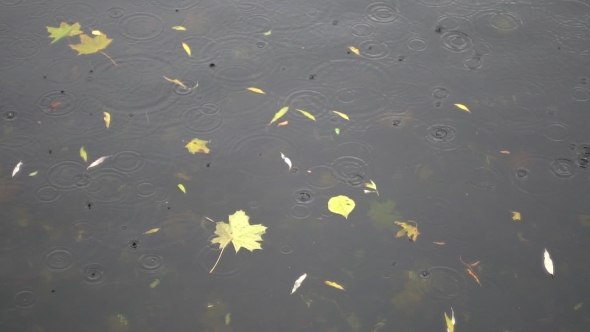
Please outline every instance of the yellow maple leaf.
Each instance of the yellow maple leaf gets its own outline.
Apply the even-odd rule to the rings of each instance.
[[[77,35],[82,34],[81,27],[80,23],[75,23],[70,25],[65,22],[61,22],[60,27],[46,27],[51,36],[48,37],[53,38],[52,44],[56,42],[64,37],[69,36],[73,36]]]
[[[185,146],[191,154],[195,154],[200,152],[205,153],[209,153],[210,149],[205,145],[211,141],[209,141],[201,140],[197,138],[195,138],[192,140]]]
[[[419,233],[416,222],[409,220],[408,219],[408,223],[402,222],[397,221],[394,223],[402,227],[403,228],[397,232],[396,237],[401,237],[405,235],[407,236],[410,241],[415,241],[420,233]],[[414,226],[410,224],[409,223],[413,223],[416,225]]]
[[[80,44],[70,44],[69,46],[73,49],[79,52],[78,55],[95,53],[100,51],[107,47],[113,40],[109,38],[104,34],[93,37],[91,37],[85,34],[80,34]]]
[[[249,223],[249,216],[247,216],[243,210],[240,210],[229,216],[229,223],[221,222],[217,222],[215,233],[218,236],[211,240],[211,244],[219,244],[219,246],[222,250],[217,261],[211,270],[210,273],[214,270],[226,246],[231,242],[233,243],[236,253],[242,248],[252,251],[256,249],[263,249],[258,241],[263,241],[262,236],[265,232],[267,227],[261,224],[251,225]]]

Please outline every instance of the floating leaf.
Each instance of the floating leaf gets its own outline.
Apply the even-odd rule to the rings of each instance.
[[[340,133],[340,129],[338,128],[333,129],[335,130],[336,135],[339,135]]]
[[[289,168],[289,170],[291,170],[292,164],[291,160],[288,158],[281,152],[281,156],[282,158],[288,166]]]
[[[98,52],[106,48],[113,40],[109,38],[103,34],[95,37],[91,37],[85,34],[80,34],[80,44],[70,44],[69,46],[73,49],[79,52],[78,55],[86,54],[90,54]]]
[[[188,89],[186,85],[184,83],[177,79],[171,79],[163,75],[163,79],[164,78],[168,81],[175,84],[180,86],[186,89]]]
[[[231,321],[231,313],[226,313],[225,318],[224,316],[225,325],[230,325]]]
[[[520,221],[521,219],[521,213],[516,211],[510,211],[512,214],[512,220],[516,221]]]
[[[83,146],[80,149],[80,154],[81,158],[85,161],[83,162],[87,162],[87,153]]]
[[[262,94],[267,94],[264,91],[258,88],[254,87],[248,87],[247,90],[257,93]]]
[[[360,52],[359,51],[356,47],[352,46],[349,46],[349,50],[356,54],[357,55],[361,56],[360,55]]]
[[[506,150],[501,150],[500,153],[505,154],[510,154],[510,151]]]
[[[172,29],[179,31],[186,31],[186,28],[182,26],[173,26]]]
[[[546,270],[552,277],[553,279],[554,273],[554,269],[552,260],[546,248],[545,247],[544,256],[544,265]]]
[[[579,303],[574,306],[574,310],[578,310],[583,306],[583,302],[581,302]]]
[[[444,313],[446,325],[447,327],[447,332],[454,332],[454,327],[455,323],[454,312],[452,308],[451,309],[451,313],[452,311],[451,318],[449,318],[446,312]]]
[[[278,127],[284,126],[288,124],[288,120],[281,122],[277,124],[277,128]]]
[[[229,216],[229,223],[217,222],[215,233],[218,236],[211,240],[212,245],[218,243],[220,248],[222,249],[216,263],[210,271],[211,274],[216,266],[224,250],[231,241],[233,243],[236,253],[242,248],[252,251],[256,249],[263,249],[258,241],[263,241],[262,236],[265,232],[267,227],[260,224],[254,225],[249,225],[249,218],[242,209]]]
[[[339,195],[331,198],[328,203],[328,209],[332,212],[343,216],[347,218],[349,214],[355,207],[355,202],[348,197],[343,195]]]
[[[466,271],[467,271],[469,275],[471,275],[480,286],[482,286],[480,281],[478,277],[475,273],[471,268],[467,268]]]
[[[410,241],[415,241],[420,233],[419,233],[416,222],[409,220],[408,219],[408,223],[402,222],[397,221],[394,223],[402,227],[403,228],[397,232],[396,237],[401,237],[405,235],[407,236]],[[414,226],[410,224],[409,223],[413,223],[416,225]]]
[[[371,180],[370,179],[370,183],[365,183],[364,186],[368,188],[373,189],[375,193],[379,196],[379,195],[376,184]],[[365,192],[366,193],[367,193],[366,189]]]
[[[189,46],[184,42],[182,42],[182,46],[187,54],[190,56],[192,56],[191,54],[191,50]]]
[[[30,172],[29,176],[32,177],[36,176],[38,173],[38,171],[35,171],[31,173]]]
[[[272,30],[268,30],[268,31],[263,33],[264,36],[270,36],[272,34]]]
[[[157,232],[161,229],[159,228],[154,228],[152,229],[147,231],[142,234],[152,234]]]
[[[101,35],[102,35],[102,32],[98,30],[93,30],[92,29],[91,34],[96,36]]]
[[[109,113],[105,111],[103,112],[104,116],[104,120],[106,128],[109,129],[110,125],[111,118],[110,113]]]
[[[288,106],[281,108],[274,116],[272,120],[271,120],[267,126],[271,124],[286,114],[289,108]]]
[[[206,141],[198,139],[199,138],[195,138],[192,140],[185,146],[191,154],[195,154],[201,152],[206,154],[210,152],[210,149],[205,145],[211,141]]]
[[[104,156],[99,158],[88,166],[87,169],[87,170],[91,168],[95,167],[104,162],[107,158],[112,157],[112,155],[108,156]]]
[[[15,175],[19,172],[20,168],[23,164],[22,161],[18,161],[20,162],[18,163],[17,164],[14,168],[12,174],[13,179]]]
[[[299,288],[301,284],[304,280],[306,278],[307,274],[304,274],[298,278],[295,282],[291,293],[292,294]]]
[[[296,110],[298,111],[308,118],[314,121],[316,121],[315,117],[310,113],[306,111],[299,109]]]
[[[334,110],[332,111],[331,112],[336,114],[349,121],[350,120],[348,115],[344,113],[337,111]]]
[[[461,104],[453,104],[460,109],[465,111],[469,113],[471,113],[470,111],[465,105]]]
[[[50,33],[50,38],[53,38],[52,44],[63,38],[67,36],[73,36],[77,35],[82,34],[81,27],[80,23],[75,23],[70,25],[65,22],[61,22],[60,27],[46,27],[48,32]]]
[[[152,289],[158,286],[160,282],[160,280],[159,279],[155,279],[151,284],[150,282],[150,288],[152,288]]]
[[[441,245],[445,245],[445,242],[433,242],[434,244]]]
[[[331,281],[325,281],[325,284],[329,286],[333,287],[337,289],[345,291],[344,287],[335,282]]]
[[[185,194],[186,194],[186,190],[183,184],[178,184],[178,188]]]

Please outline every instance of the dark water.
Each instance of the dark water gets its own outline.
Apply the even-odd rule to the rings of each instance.
[[[0,0],[0,331],[446,331],[445,315],[454,311],[457,331],[587,331],[590,325],[589,280],[590,229],[589,160],[590,5],[582,1],[532,0],[432,0],[368,2],[339,0],[92,1]],[[229,243],[213,273],[209,273],[221,251],[214,243],[215,221],[223,221],[240,209],[250,216],[250,223],[267,226],[260,250],[235,249]],[[328,200],[343,194],[357,203],[347,219],[328,210]],[[111,44],[80,54],[69,46],[81,43],[81,33],[92,38],[111,38]],[[62,24],[80,23],[80,30],[51,44],[47,28]],[[194,137],[207,142],[208,153],[190,153],[185,147]],[[396,221],[418,226],[419,236],[408,240]],[[554,262],[554,279],[545,269],[542,255],[546,247]],[[295,280],[305,272],[308,276],[297,291],[290,295]],[[282,107],[290,107],[284,116],[268,125]],[[89,164],[105,155],[104,162],[87,170]],[[323,282],[334,281],[346,290],[332,288]],[[379,194],[365,186],[374,181]],[[103,111],[111,116],[108,130]],[[290,170],[281,153],[293,163]],[[87,162],[79,153],[84,146]]]

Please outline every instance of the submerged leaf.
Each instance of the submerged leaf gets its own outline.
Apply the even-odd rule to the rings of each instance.
[[[278,120],[280,118],[286,114],[289,108],[288,106],[281,108],[274,116],[272,120],[271,120],[267,126]]]
[[[344,287],[335,282],[331,281],[325,281],[325,284],[334,288],[345,291]]]
[[[78,55],[95,53],[104,49],[113,41],[104,34],[93,37],[91,37],[85,34],[80,34],[80,44],[70,44],[69,46],[73,49],[79,52]]]
[[[53,38],[52,44],[63,38],[67,36],[73,36],[78,35],[83,33],[80,30],[81,26],[80,23],[75,23],[70,25],[65,22],[61,22],[60,27],[46,27],[51,36],[48,37]]]
[[[80,149],[80,154],[81,158],[85,161],[83,162],[87,162],[87,153],[83,146]]]
[[[332,111],[331,112],[336,114],[349,121],[350,120],[348,115],[344,113],[337,111],[334,110]]]
[[[343,195],[339,195],[331,198],[328,203],[328,209],[332,212],[343,216],[347,218],[350,212],[355,208],[355,204],[354,200],[353,200],[348,197]]]
[[[467,108],[468,107],[462,104],[454,104],[454,105],[462,110],[467,111],[465,112],[471,113],[469,109]]]
[[[258,88],[254,87],[248,87],[247,90],[257,93],[262,94],[267,94],[264,91]]]
[[[192,140],[185,146],[191,154],[195,154],[201,152],[206,154],[210,152],[210,149],[205,145],[211,141],[209,141],[201,140],[197,138],[195,138]]]
[[[192,56],[190,47],[184,42],[182,42],[182,46],[187,54],[190,56]]]
[[[397,232],[396,237],[401,237],[405,235],[407,236],[410,241],[415,241],[420,233],[419,233],[416,222],[409,220],[407,224],[406,222],[401,222],[397,221],[394,223],[402,227],[403,228]],[[408,223],[410,223],[414,223],[416,225],[414,226]]]
[[[316,121],[315,117],[310,113],[304,110],[298,109],[296,110],[298,111],[308,118],[314,121]]]

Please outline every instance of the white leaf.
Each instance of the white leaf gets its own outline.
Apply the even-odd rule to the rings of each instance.
[[[23,164],[22,161],[18,161],[20,162],[14,167],[12,174],[12,178],[13,177],[19,172],[20,168],[22,165]]]
[[[288,158],[281,152],[281,156],[282,158],[289,167],[289,171],[291,169],[292,165],[292,163],[290,159]]]
[[[553,278],[554,273],[554,269],[552,260],[546,248],[545,247],[544,256],[544,264],[545,268],[547,271],[552,277]]]
[[[301,276],[295,281],[294,286],[291,293],[292,294],[299,288],[301,284],[304,280],[306,278],[307,274],[304,274]]]
[[[451,320],[452,324],[455,325],[455,321],[454,312],[453,308],[451,306],[451,313],[452,311]]]
[[[99,158],[88,166],[87,169],[87,170],[96,166],[97,166],[105,161],[108,158],[113,156],[110,155],[108,156],[104,156]]]

